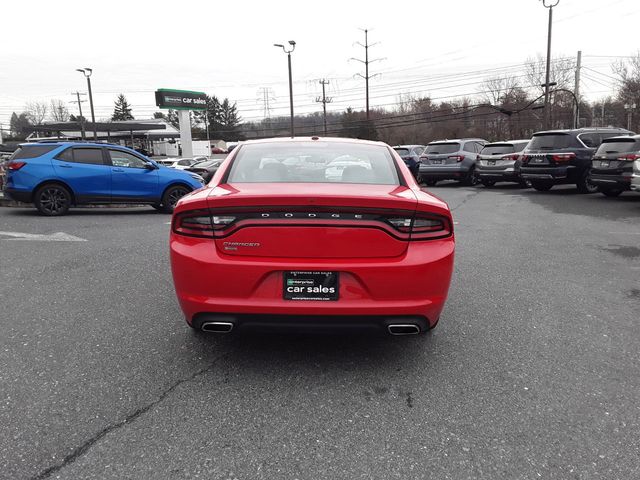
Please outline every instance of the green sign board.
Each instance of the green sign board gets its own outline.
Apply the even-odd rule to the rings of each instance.
[[[184,90],[166,89],[159,89],[155,92],[156,104],[157,106],[163,109],[186,110],[206,110],[206,94],[203,92],[197,92]]]

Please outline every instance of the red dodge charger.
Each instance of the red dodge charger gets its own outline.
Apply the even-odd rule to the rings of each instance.
[[[436,326],[447,296],[453,267],[455,241],[451,213],[446,203],[420,189],[402,160],[387,144],[360,140],[316,137],[260,140],[243,143],[228,156],[207,187],[187,195],[178,202],[173,215],[170,239],[171,264],[177,296],[188,324],[198,330],[223,333],[246,329],[377,329],[395,335],[419,334]]]

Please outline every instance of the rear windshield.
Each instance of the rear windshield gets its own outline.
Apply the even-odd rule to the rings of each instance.
[[[394,161],[388,148],[383,146],[353,143],[340,143],[313,141],[309,142],[271,143],[250,144],[242,146],[233,162],[227,183],[291,183],[295,182],[308,183],[347,183],[397,185],[399,180]]]
[[[603,142],[597,150],[596,155],[602,155],[612,153],[624,153],[638,151],[640,150],[640,141],[637,141],[632,138],[625,138],[623,139],[608,139]]]
[[[394,148],[395,151],[401,156],[408,156],[410,153],[409,149],[405,148]]]
[[[15,160],[24,159],[35,158],[54,150],[60,147],[58,145],[35,145],[33,146],[27,146],[19,147],[11,156],[8,160]]]
[[[460,144],[456,142],[451,143],[433,143],[428,145],[424,153],[429,154],[447,154],[456,152],[460,150]]]
[[[509,144],[497,144],[493,145],[489,145],[484,147],[480,153],[483,155],[494,155],[514,153],[516,151],[513,145]]]
[[[566,134],[538,134],[534,135],[528,146],[528,150],[548,150],[566,148],[574,146],[571,135]]]

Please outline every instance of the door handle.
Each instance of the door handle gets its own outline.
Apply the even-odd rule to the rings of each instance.
[[[66,164],[61,164],[60,167],[63,168],[73,168],[72,165]]]
[[[115,172],[124,172],[124,169],[120,168],[113,168],[112,171]]]

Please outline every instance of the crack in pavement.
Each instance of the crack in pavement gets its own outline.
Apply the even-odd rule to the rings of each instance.
[[[450,208],[451,213],[452,212],[456,210],[468,202],[468,201],[483,192],[482,191],[482,190],[477,189],[474,191],[469,195],[459,204],[453,208]]]
[[[226,353],[215,359],[205,367],[200,369],[188,377],[177,381],[162,393],[153,401],[129,414],[122,420],[116,423],[109,425],[94,435],[77,448],[76,448],[59,463],[51,466],[47,468],[31,478],[31,480],[44,480],[74,462],[89,451],[91,447],[104,437],[111,432],[127,425],[131,423],[167,398],[174,390],[183,384],[192,381],[210,370],[215,364],[234,353],[235,349]]]

